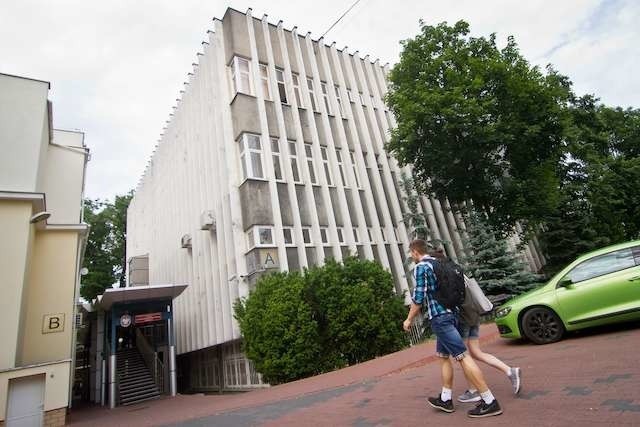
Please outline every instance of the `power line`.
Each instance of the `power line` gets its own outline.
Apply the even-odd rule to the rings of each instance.
[[[322,34],[321,38],[322,38],[336,25],[356,6],[361,0],[356,0],[337,20]]]

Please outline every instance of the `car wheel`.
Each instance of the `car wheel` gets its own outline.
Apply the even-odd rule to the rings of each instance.
[[[546,344],[555,342],[561,339],[565,331],[563,323],[557,315],[551,310],[546,308],[538,307],[530,310],[525,313],[522,319],[522,327],[524,335],[530,340],[536,344]]]

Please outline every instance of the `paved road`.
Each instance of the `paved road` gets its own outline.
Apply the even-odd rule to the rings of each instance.
[[[640,368],[638,353],[640,349],[640,324],[630,324],[572,335],[556,344],[541,346],[498,339],[493,325],[484,326],[482,331],[485,351],[494,353],[510,364],[521,367],[523,372],[523,389],[517,397],[511,393],[510,384],[503,374],[487,367],[483,368],[488,381],[504,410],[504,415],[482,420],[467,418],[466,411],[474,404],[458,404],[453,414],[440,413],[425,404],[425,397],[440,392],[439,367],[432,356],[435,347],[430,343],[343,370],[263,390],[236,395],[211,396],[195,395],[177,397],[110,411],[101,408],[74,411],[69,418],[70,424],[76,426],[136,425],[207,426],[346,426],[357,427],[427,425],[455,426],[477,424],[504,426],[640,426]],[[454,393],[458,394],[465,390],[461,371],[457,367]]]

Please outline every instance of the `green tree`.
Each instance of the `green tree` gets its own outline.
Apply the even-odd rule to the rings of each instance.
[[[472,211],[467,217],[467,245],[470,254],[463,261],[465,272],[475,278],[488,295],[511,294],[521,294],[539,285],[541,278],[527,269],[521,259],[512,251],[508,247],[506,239],[493,228],[482,215]]]
[[[341,264],[329,259],[324,266],[307,269],[304,275],[297,273],[276,273],[262,277],[247,299],[237,301],[234,307],[235,315],[243,335],[246,354],[251,359],[267,381],[273,384],[285,382],[325,372],[399,350],[406,345],[406,336],[399,327],[406,313],[401,297],[395,296],[392,276],[377,263],[349,257]]]
[[[559,200],[557,167],[563,153],[562,145],[568,114],[565,107],[571,96],[570,81],[548,66],[545,73],[528,63],[521,55],[513,37],[509,37],[506,47],[498,50],[494,34],[480,38],[469,37],[469,25],[462,20],[451,26],[444,23],[435,26],[421,24],[421,31],[416,37],[403,41],[400,60],[390,73],[390,88],[386,101],[397,118],[398,125],[392,132],[389,149],[402,165],[413,164],[415,180],[423,194],[435,193],[439,197],[447,197],[455,203],[471,200],[488,212],[493,223],[507,230],[519,220],[535,223],[547,212],[555,208]]]
[[[83,264],[88,270],[88,274],[82,277],[80,293],[83,298],[90,301],[117,282],[123,287],[125,283],[126,259],[125,251],[126,245],[126,212],[133,194],[131,191],[128,195],[116,196],[113,202],[86,199],[84,205],[84,221],[89,224],[90,228]]]

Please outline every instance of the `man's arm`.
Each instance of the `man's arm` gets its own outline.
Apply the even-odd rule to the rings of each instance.
[[[421,305],[418,305],[412,302],[406,319],[403,323],[403,327],[405,331],[409,331],[413,320],[420,312],[421,310]]]

